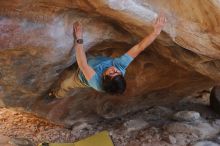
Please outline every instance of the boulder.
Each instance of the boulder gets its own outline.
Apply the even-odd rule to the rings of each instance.
[[[161,105],[169,105],[174,104],[184,96],[200,90],[209,88],[218,84],[220,80],[219,67],[220,67],[219,32],[219,13],[220,3],[216,1],[202,1],[198,0],[190,1],[190,6],[188,1],[144,0],[94,0],[90,1],[86,0],[66,0],[62,1],[58,0],[50,1],[45,0],[37,1],[33,0],[27,1],[25,0],[0,1],[0,94],[0,106],[5,107],[10,107],[22,109],[47,118],[55,122],[71,125],[81,121],[93,121],[100,117],[109,118],[119,117],[129,112],[139,110],[148,106]],[[129,49],[152,31],[152,23],[161,10],[166,16],[168,21],[161,34],[156,41],[134,60],[127,70],[126,77],[128,87],[125,94],[121,96],[112,96],[96,92],[90,89],[77,89],[74,95],[71,97],[49,103],[44,100],[45,96],[58,79],[62,77],[63,72],[75,63],[75,50],[73,49],[72,24],[77,21],[82,22],[84,29],[84,45],[85,49],[89,55],[105,55],[115,57],[122,55]]]
[[[220,86],[216,86],[211,90],[210,99],[210,105],[211,107],[215,112],[220,114]]]
[[[192,122],[200,119],[200,113],[193,111],[180,111],[176,113],[175,113],[173,117],[174,120],[181,121],[185,121]]]

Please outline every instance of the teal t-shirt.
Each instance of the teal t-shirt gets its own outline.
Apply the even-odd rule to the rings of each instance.
[[[124,77],[126,70],[126,69],[131,62],[132,62],[133,58],[127,54],[125,54],[117,58],[114,58],[102,56],[92,57],[88,58],[88,64],[94,69],[96,73],[93,76],[88,82],[85,77],[81,71],[79,73],[79,79],[85,84],[90,87],[94,88],[95,90],[103,92],[102,85],[102,75],[104,71],[108,68],[112,66],[116,67],[122,74]]]

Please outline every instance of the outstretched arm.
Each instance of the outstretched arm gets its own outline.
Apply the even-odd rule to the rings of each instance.
[[[83,38],[82,29],[82,25],[78,22],[77,22],[73,25],[75,40],[74,46],[76,51],[76,59],[79,67],[82,72],[87,80],[90,80],[93,76],[95,73],[95,71],[88,65],[87,60],[83,46],[83,43],[78,42],[76,41]]]
[[[144,39],[137,44],[128,51],[127,54],[134,58],[139,55],[142,51],[152,43],[160,33],[166,21],[166,19],[163,15],[159,15],[161,16],[158,16],[153,26],[154,27],[154,31],[149,35],[145,37],[144,38]]]

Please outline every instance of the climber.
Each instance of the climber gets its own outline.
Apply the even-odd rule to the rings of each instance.
[[[71,70],[71,72],[67,75],[63,81],[61,81],[59,86],[53,90],[49,95],[58,98],[62,98],[66,96],[69,91],[75,88],[80,87],[80,88],[87,87],[91,87],[96,90],[100,92],[105,92],[111,94],[121,94],[125,91],[126,87],[126,82],[124,78],[125,73],[126,69],[131,62],[136,57],[147,47],[153,42],[160,33],[162,29],[165,24],[166,19],[163,15],[159,15],[156,20],[153,26],[154,29],[152,33],[145,37],[139,43],[134,46],[123,55],[117,58],[106,57],[102,56],[90,58],[88,58],[88,61],[84,51],[83,44],[84,40],[83,39],[83,34],[82,25],[77,21],[73,26],[73,34],[75,38],[74,49],[75,47],[76,57],[78,68],[75,70]]]

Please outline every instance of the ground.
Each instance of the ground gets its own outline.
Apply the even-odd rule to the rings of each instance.
[[[171,106],[156,106],[141,110],[134,113],[130,113],[121,117],[107,120],[102,118],[98,119],[96,123],[83,122],[70,128],[66,128],[62,126],[50,122],[45,119],[35,116],[29,113],[25,113],[20,111],[16,111],[12,109],[0,108],[0,145],[12,145],[27,146],[36,145],[42,142],[74,142],[103,130],[108,130],[115,146],[170,146],[174,145],[179,146],[189,145],[198,146],[206,146],[204,145],[213,146],[220,145],[220,135],[218,134],[220,131],[220,116],[211,110],[209,106],[209,90],[205,91],[202,91],[193,95],[183,98],[178,104]]]

